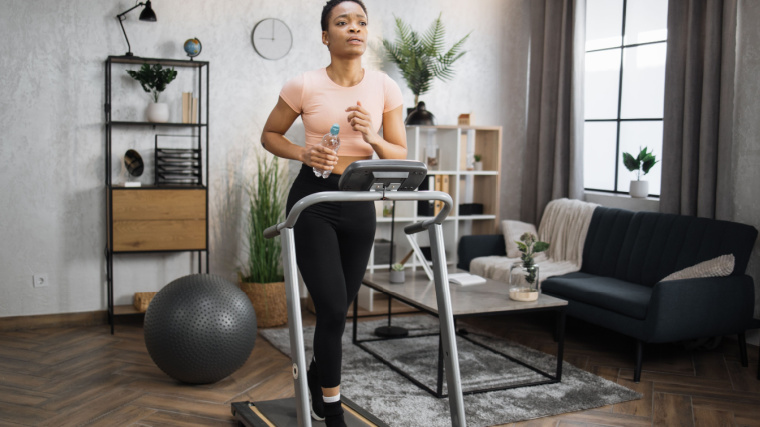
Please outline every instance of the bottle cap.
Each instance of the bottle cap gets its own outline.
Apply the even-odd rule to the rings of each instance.
[[[337,124],[333,124],[330,130],[330,133],[333,135],[338,135],[340,128],[340,126],[336,123]]]

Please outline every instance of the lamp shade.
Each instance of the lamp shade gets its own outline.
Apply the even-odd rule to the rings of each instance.
[[[143,21],[147,21],[156,22],[157,20],[156,15],[152,8],[151,1],[149,0],[145,2],[145,7],[142,11],[139,17],[139,20]]]

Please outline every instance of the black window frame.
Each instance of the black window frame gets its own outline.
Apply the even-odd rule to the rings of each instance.
[[[623,78],[624,74],[623,68],[626,49],[665,43],[667,47],[667,38],[663,40],[640,43],[625,44],[625,37],[626,23],[628,0],[623,0],[623,6],[620,45],[612,47],[585,50],[584,54],[606,51],[620,50],[620,57],[618,81],[618,92],[616,118],[608,119],[584,119],[584,123],[595,122],[616,123],[615,151],[615,161],[613,190],[604,189],[588,188],[584,186],[584,191],[590,191],[614,194],[621,194],[626,195],[631,193],[618,190],[619,170],[622,163],[620,144],[620,135],[621,123],[626,122],[635,122],[654,121],[663,122],[663,118],[621,118]],[[661,189],[658,189],[658,194],[649,194],[648,197],[659,198]]]

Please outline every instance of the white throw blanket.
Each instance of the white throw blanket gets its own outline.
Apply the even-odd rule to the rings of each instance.
[[[550,244],[549,250],[539,254],[534,258],[539,266],[539,283],[549,277],[566,274],[580,270],[584,245],[593,212],[598,205],[578,200],[562,198],[551,201],[546,207],[538,229],[539,239]],[[514,263],[521,263],[520,258],[508,258],[504,256],[489,256],[474,258],[470,264],[470,273],[495,280],[509,282],[510,269]]]

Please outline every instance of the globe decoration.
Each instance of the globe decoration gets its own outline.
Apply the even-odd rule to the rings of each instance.
[[[149,355],[160,369],[176,380],[191,384],[205,384],[217,382],[233,373],[245,363],[252,351],[256,341],[257,325],[255,312],[247,295],[232,283],[218,276],[203,274],[193,274],[175,280],[159,291],[149,304],[144,321],[144,338]]]
[[[201,53],[202,47],[200,40],[196,38],[192,38],[185,41],[184,45],[184,49],[188,56],[192,58],[199,55]]]

